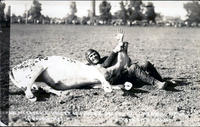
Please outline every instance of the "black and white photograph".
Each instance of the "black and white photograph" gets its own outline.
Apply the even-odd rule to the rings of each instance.
[[[200,125],[200,24],[200,1],[196,0],[192,1],[130,0],[0,0],[0,126],[196,126]]]

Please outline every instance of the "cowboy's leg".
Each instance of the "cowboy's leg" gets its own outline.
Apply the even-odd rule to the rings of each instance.
[[[149,75],[153,76],[154,78],[162,82],[163,80],[162,76],[161,76],[157,70],[151,62],[147,61],[146,62],[145,64],[141,66],[141,68],[149,73]]]
[[[153,77],[146,73],[141,67],[136,64],[132,64],[128,69],[127,67],[128,73],[128,77],[131,78],[136,78],[140,80],[145,83],[147,83],[153,85],[154,85],[158,82],[160,82]]]

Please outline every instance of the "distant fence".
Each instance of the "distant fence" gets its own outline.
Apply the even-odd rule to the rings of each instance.
[[[179,22],[169,21],[157,21],[157,23],[152,23],[154,22],[146,23],[148,22],[144,20],[140,21],[136,21],[130,22],[128,21],[126,24],[122,22],[123,21],[119,19],[113,20],[109,23],[102,23],[104,22],[100,20],[94,21],[96,22],[89,20],[85,21],[81,20],[74,20],[70,22],[70,23],[63,19],[54,19],[50,20],[35,20],[37,21],[30,20],[26,23],[29,24],[58,24],[75,25],[105,25],[122,26],[151,26],[174,27],[200,27],[200,23],[184,21]],[[20,19],[16,20],[11,19],[11,23],[14,24],[26,24],[25,20]]]

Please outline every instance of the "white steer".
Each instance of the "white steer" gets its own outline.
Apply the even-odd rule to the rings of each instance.
[[[106,81],[105,76],[107,72],[110,72],[116,76],[115,78],[118,78],[122,70],[128,67],[130,62],[127,53],[127,49],[125,49],[117,53],[118,54],[116,64],[106,69],[102,67],[97,65],[95,66],[90,66],[83,63],[79,61],[73,60],[72,59],[60,56],[51,56],[43,58],[30,59],[25,61],[18,65],[12,68],[10,72],[10,78],[14,85],[15,85],[20,88],[24,88],[25,90],[25,94],[28,99],[32,101],[36,101],[37,98],[35,97],[31,91],[32,88],[37,88],[37,87],[34,83],[38,81],[44,82],[53,89],[49,90],[48,91],[58,95],[62,94],[59,92],[61,91],[74,88],[78,88],[81,86],[90,85],[96,87],[94,84],[98,84],[101,83],[103,88],[105,92],[111,92],[112,88],[115,89],[123,88],[125,86],[116,87],[111,87],[110,82]],[[127,41],[125,44],[128,45]]]
[[[83,84],[101,83],[102,84],[102,88],[107,92],[111,92],[113,90],[112,89],[109,82],[105,80],[104,73],[107,71],[104,68],[96,66],[90,66],[83,63],[79,61],[73,60],[69,58],[58,56],[50,56],[50,57],[31,59],[27,60],[16,66],[11,69],[10,74],[10,78],[14,85],[15,85],[20,88],[25,88],[25,94],[28,99],[32,101],[36,101],[37,98],[35,97],[31,91],[32,87],[36,87],[34,83],[38,77],[41,77],[46,80],[50,80],[54,83],[54,87],[58,87],[55,85],[60,85],[61,82],[61,86],[65,86],[64,90],[65,89],[69,89],[81,86]],[[47,85],[52,85],[51,83]]]

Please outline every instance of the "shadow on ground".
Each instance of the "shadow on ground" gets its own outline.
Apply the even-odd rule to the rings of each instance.
[[[134,88],[130,89],[132,90],[126,91],[128,90],[123,90],[124,93],[123,96],[130,96],[140,98],[136,95],[134,94],[141,93],[150,93],[149,91],[156,89],[154,86],[148,85],[145,83],[138,81],[137,80],[134,84]],[[184,90],[180,90],[174,87],[181,86],[185,86],[191,84],[191,82],[189,82],[188,83],[187,78],[180,78],[174,79],[170,77],[166,77],[168,78],[164,78],[164,81],[168,82],[167,83],[167,87],[165,89],[166,91],[179,92],[183,91]]]
[[[167,83],[167,87],[165,88],[167,91],[178,92],[182,91],[184,90],[179,90],[174,87],[178,86],[184,86],[192,84],[190,83],[192,82],[189,82],[188,83],[187,78],[180,78],[174,79],[170,77],[165,78],[164,79]],[[172,81],[176,82],[174,83],[170,81]]]

